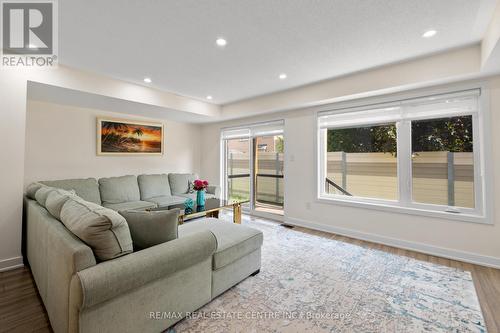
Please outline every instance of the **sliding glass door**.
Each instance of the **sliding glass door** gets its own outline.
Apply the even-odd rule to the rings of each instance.
[[[284,176],[284,140],[283,135],[272,135],[268,136],[261,136],[253,138],[254,144],[254,158],[255,162],[254,175],[255,203],[255,210],[265,212],[279,214],[283,214],[284,194],[284,186],[283,182]]]
[[[225,141],[225,146],[226,184],[226,198],[233,200],[250,200],[251,196],[250,183],[251,183],[250,150],[250,139],[246,138],[240,138],[236,139],[229,139]]]
[[[233,129],[226,129],[222,131],[222,146],[223,157],[221,175],[224,182],[224,197],[231,200],[249,200],[244,208],[253,212],[283,215],[284,197],[284,148],[283,121],[251,125]]]

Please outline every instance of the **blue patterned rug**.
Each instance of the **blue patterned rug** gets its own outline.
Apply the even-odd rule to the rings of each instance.
[[[264,245],[262,251],[262,267],[259,274],[240,283],[173,327],[173,332],[405,332],[487,332],[470,272],[448,267],[308,234],[285,228],[271,222],[245,218],[243,223],[264,231]]]

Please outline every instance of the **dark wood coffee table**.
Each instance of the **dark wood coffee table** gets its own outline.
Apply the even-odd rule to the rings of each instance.
[[[234,200],[227,200],[211,198],[207,199],[204,206],[197,206],[195,201],[192,209],[186,209],[185,204],[179,204],[167,206],[148,209],[148,211],[155,211],[168,210],[178,208],[180,209],[179,224],[183,224],[187,220],[203,216],[217,218],[219,217],[219,210],[226,208],[233,208],[233,222],[241,225],[241,205],[249,200],[238,201]]]

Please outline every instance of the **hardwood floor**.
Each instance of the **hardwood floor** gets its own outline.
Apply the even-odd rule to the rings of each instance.
[[[50,324],[30,271],[26,268],[20,268],[14,270],[0,273],[0,332],[51,332]],[[350,238],[344,236],[317,231],[295,226],[294,230],[323,237],[383,251],[420,260],[461,269],[471,272],[487,327],[489,333],[500,332],[500,270],[466,263],[416,252]],[[249,223],[256,218],[244,215],[243,224]],[[221,218],[228,218],[231,222],[231,217],[224,214]]]
[[[36,288],[31,272],[28,268],[20,268],[13,270],[4,272],[0,272],[0,332],[52,332],[48,318],[41,299]]]

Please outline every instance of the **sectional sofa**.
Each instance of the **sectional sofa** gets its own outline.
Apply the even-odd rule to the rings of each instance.
[[[145,209],[160,206],[166,206],[184,203],[187,198],[191,198],[195,199],[196,193],[189,191],[189,183],[198,178],[197,174],[177,173],[169,173],[171,174],[141,175],[137,176],[129,175],[117,177],[101,178],[97,181],[95,178],[46,181],[40,181],[45,185],[68,190],[74,189],[78,195],[88,201],[93,202],[116,211],[134,209]],[[208,186],[206,198],[219,198],[221,189],[217,186]]]
[[[178,227],[178,238],[167,242],[101,262],[91,247],[69,230],[61,221],[68,201],[58,208],[63,212],[60,217],[38,200],[28,191],[25,201],[26,255],[39,292],[48,314],[54,332],[161,332],[247,277],[259,271],[261,262],[262,233],[254,228],[213,219],[200,219]],[[51,187],[74,191],[76,202],[88,202],[87,206],[96,209],[96,214],[108,214],[112,211],[138,209],[183,202],[190,195],[188,182],[197,176],[190,174],[172,174],[168,175],[148,175],[93,179],[77,179],[40,182]],[[218,190],[212,187],[211,195],[216,197]]]

